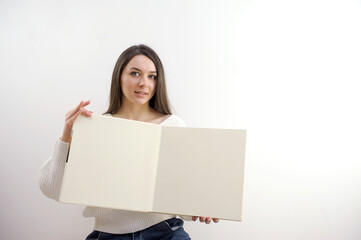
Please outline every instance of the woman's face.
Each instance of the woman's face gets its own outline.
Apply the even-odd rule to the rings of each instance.
[[[125,67],[121,75],[121,85],[123,94],[122,99],[123,103],[137,104],[142,105],[148,103],[153,96],[155,92],[157,80],[157,74],[155,65],[151,59],[143,55],[135,55],[129,62]]]

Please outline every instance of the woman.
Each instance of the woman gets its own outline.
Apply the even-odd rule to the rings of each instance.
[[[171,115],[166,89],[164,73],[162,64],[157,54],[150,48],[144,45],[137,45],[129,48],[121,54],[115,66],[112,79],[109,107],[105,114],[109,116],[135,120],[168,126],[183,127],[186,126],[181,119],[175,115]],[[95,217],[95,222],[94,231],[86,238],[87,240],[94,239],[146,239],[144,240],[168,239],[181,240],[190,239],[188,235],[183,228],[183,220],[173,215],[163,214],[147,213],[92,207],[86,207],[83,213],[84,217]],[[57,140],[53,155],[42,167],[40,171],[40,187],[43,193],[50,198],[58,201],[60,192],[67,154],[71,137],[71,131],[74,123],[80,114],[91,117],[92,112],[84,108],[89,105],[91,101],[82,101],[76,108],[66,114],[66,118],[65,125],[62,136]],[[212,221],[210,217],[200,217],[199,220],[208,224]],[[196,221],[199,217],[192,217],[192,221]],[[189,217],[180,216],[184,219],[189,220]],[[213,219],[214,222],[218,222],[218,219]]]

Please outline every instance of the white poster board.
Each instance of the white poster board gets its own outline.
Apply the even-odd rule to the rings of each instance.
[[[74,124],[71,146],[65,169],[60,199],[61,202],[108,208],[147,212],[167,213],[180,215],[199,216],[210,216],[215,218],[242,221],[244,173],[246,130],[170,127],[94,114],[91,118],[80,116]]]

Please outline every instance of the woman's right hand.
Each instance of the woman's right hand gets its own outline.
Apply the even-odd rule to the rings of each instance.
[[[85,109],[84,107],[90,104],[90,100],[86,101],[81,101],[79,105],[74,109],[70,111],[66,114],[65,126],[64,127],[63,134],[61,138],[62,141],[66,142],[70,142],[72,128],[75,121],[81,113],[82,114],[88,117],[90,117],[91,116],[93,112]]]

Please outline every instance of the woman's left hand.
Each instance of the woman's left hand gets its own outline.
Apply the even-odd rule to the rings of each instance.
[[[202,216],[202,217],[193,216],[192,219],[193,221],[197,221],[198,217],[199,219],[199,221],[203,223],[204,221],[206,224],[210,224],[213,219],[213,221],[214,223],[218,223],[219,221],[219,219],[217,218],[206,217]]]

